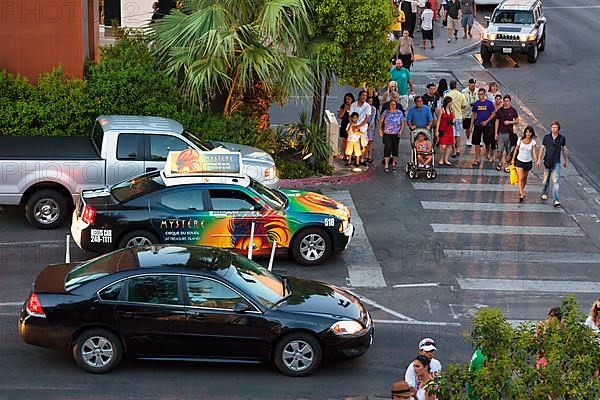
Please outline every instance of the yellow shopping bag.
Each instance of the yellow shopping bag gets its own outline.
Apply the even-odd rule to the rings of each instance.
[[[510,175],[510,184],[515,185],[518,183],[518,177],[517,173],[516,168],[512,163],[509,167]]]

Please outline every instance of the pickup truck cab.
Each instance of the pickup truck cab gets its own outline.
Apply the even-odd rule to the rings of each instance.
[[[180,151],[190,148],[196,151],[209,151],[220,146],[242,154],[244,169],[243,173],[270,187],[276,186],[278,182],[273,159],[269,154],[259,149],[230,143],[205,141],[194,134],[186,131],[180,123],[166,118],[146,116],[101,116],[96,119],[91,137],[24,137],[0,136],[0,170],[3,178],[0,182],[0,205],[24,205],[27,219],[31,225],[40,229],[53,229],[61,225],[68,216],[80,192],[87,189],[110,186],[143,173],[162,169],[170,151]]]

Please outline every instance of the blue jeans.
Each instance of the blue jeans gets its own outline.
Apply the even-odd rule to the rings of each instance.
[[[560,162],[555,164],[553,169],[544,168],[543,189],[542,193],[547,195],[550,183],[552,183],[552,193],[554,201],[559,201],[559,193],[558,195],[559,188],[559,184],[561,164]]]

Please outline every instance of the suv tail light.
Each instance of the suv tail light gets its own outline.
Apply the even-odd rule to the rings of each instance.
[[[81,218],[83,222],[93,226],[96,214],[96,213],[95,209],[91,206],[89,205],[85,205],[83,209]]]
[[[36,293],[32,292],[27,302],[26,309],[29,315],[38,317],[42,317],[45,318],[46,316],[40,301]]]

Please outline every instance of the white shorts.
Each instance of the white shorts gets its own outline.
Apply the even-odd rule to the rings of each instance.
[[[409,96],[407,95],[400,95],[400,103],[403,108],[405,110],[405,114],[408,110],[409,102]]]
[[[462,120],[460,119],[455,119],[454,122],[454,137],[460,137],[462,132]]]
[[[369,140],[368,142],[368,138],[367,133],[362,133],[361,131],[360,136],[360,144],[362,148],[363,148],[367,147]]]

